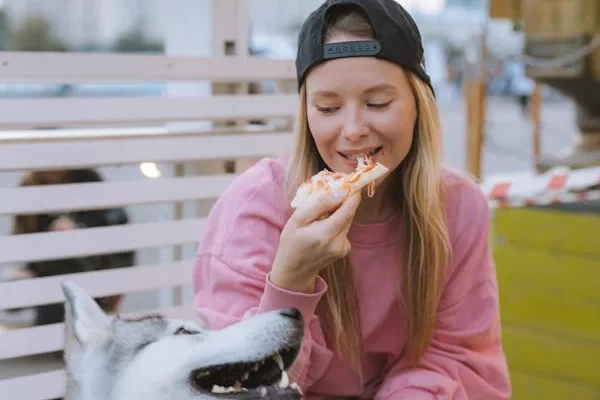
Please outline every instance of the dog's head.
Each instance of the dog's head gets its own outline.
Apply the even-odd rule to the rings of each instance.
[[[153,316],[130,319],[108,317],[84,290],[72,282],[63,282],[62,286],[65,297],[65,359],[67,366],[67,399],[81,397],[115,400],[139,398],[149,400],[250,399],[301,399],[297,385],[286,383],[287,377],[281,370],[287,370],[296,358],[303,338],[303,323],[300,313],[296,309],[281,310],[254,316],[220,330],[210,330],[192,322]]]

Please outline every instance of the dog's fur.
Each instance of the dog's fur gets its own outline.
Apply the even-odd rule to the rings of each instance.
[[[62,287],[65,298],[65,356],[67,376],[66,400],[189,400],[212,399],[300,399],[298,392],[289,388],[285,389],[276,387],[274,382],[282,375],[272,358],[275,353],[281,353],[286,369],[293,362],[299,350],[303,335],[303,323],[300,313],[294,309],[276,311],[251,317],[221,330],[209,330],[191,322],[152,316],[130,319],[108,316],[84,290],[72,282],[64,281]],[[232,382],[218,386],[230,386],[246,372],[254,373],[265,387],[236,394],[213,394],[198,388],[198,380],[194,378],[207,373],[207,367],[212,380],[215,375],[225,376]],[[261,370],[252,369],[259,364]]]

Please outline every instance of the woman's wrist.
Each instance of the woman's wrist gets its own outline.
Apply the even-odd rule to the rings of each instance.
[[[316,276],[307,278],[289,277],[284,273],[280,273],[274,269],[270,275],[270,282],[275,286],[281,289],[287,290],[292,292],[303,293],[313,293],[315,286]]]

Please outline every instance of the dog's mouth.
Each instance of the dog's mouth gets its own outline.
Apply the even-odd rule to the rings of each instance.
[[[301,393],[297,384],[289,382],[289,378],[286,371],[294,360],[299,350],[299,346],[281,350],[273,355],[253,362],[242,362],[216,365],[192,371],[192,379],[195,387],[199,390],[217,397],[244,399],[301,399]]]

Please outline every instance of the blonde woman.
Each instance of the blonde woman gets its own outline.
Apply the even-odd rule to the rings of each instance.
[[[308,17],[300,30],[297,65],[300,99],[294,150],[289,156],[262,160],[243,174],[222,196],[209,216],[203,241],[198,250],[194,276],[195,304],[198,313],[217,329],[250,315],[292,306],[299,309],[305,322],[305,341],[290,373],[309,400],[333,396],[372,399],[500,400],[510,398],[510,383],[501,341],[496,275],[489,248],[489,215],[486,201],[475,184],[458,173],[442,167],[441,129],[434,94],[425,70],[420,35],[410,15],[394,0],[327,1]],[[378,181],[374,196],[333,193],[312,206],[293,210],[288,206],[299,185],[322,168],[350,173],[356,165],[356,156],[369,154],[391,171]]]

